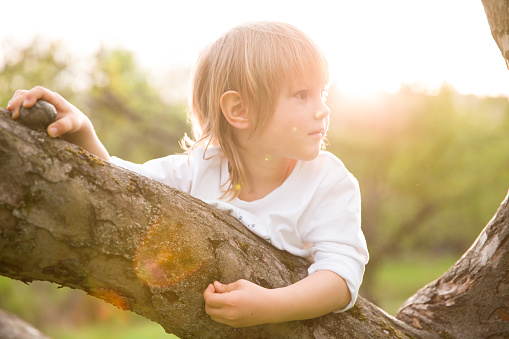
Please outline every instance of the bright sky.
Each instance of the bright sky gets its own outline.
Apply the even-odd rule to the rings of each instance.
[[[484,95],[509,95],[509,71],[492,37],[481,0],[365,0],[361,1],[341,0],[263,0],[251,1],[229,0],[155,0],[133,1],[90,0],[84,1],[54,0],[3,1],[0,23],[0,42],[7,38],[23,43],[32,40],[34,36],[64,41],[72,52],[82,56],[91,55],[102,44],[108,46],[122,46],[134,52],[143,67],[157,74],[163,74],[167,70],[191,66],[202,48],[225,31],[239,23],[256,20],[272,20],[285,21],[295,25],[312,37],[326,51],[337,85],[346,93],[358,95],[372,94],[381,91],[396,92],[401,83],[419,83],[423,88],[436,89],[444,82],[451,84],[461,93]]]

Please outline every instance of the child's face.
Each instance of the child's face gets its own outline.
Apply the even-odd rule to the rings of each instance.
[[[325,102],[325,84],[318,82],[310,82],[300,81],[283,88],[280,94],[273,114],[263,129],[255,136],[258,147],[265,147],[266,157],[281,157],[302,160],[313,160],[318,154],[329,125],[329,109]]]

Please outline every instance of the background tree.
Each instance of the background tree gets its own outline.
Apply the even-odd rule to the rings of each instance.
[[[445,84],[438,93],[431,95],[414,91],[411,86],[404,86],[397,94],[380,96],[374,103],[362,105],[342,96],[332,104],[339,116],[333,118],[329,134],[330,144],[329,149],[339,156],[359,179],[363,196],[363,228],[368,240],[371,258],[367,268],[362,288],[362,294],[375,301],[384,295],[373,287],[379,284],[376,277],[385,262],[404,257],[411,257],[415,266],[423,262],[421,258],[431,259],[440,257],[455,258],[463,253],[493,214],[498,203],[505,196],[509,173],[505,170],[509,164],[509,158],[505,155],[509,148],[509,141],[505,136],[509,123],[509,106],[506,98],[484,98],[460,95]]]
[[[503,336],[508,334],[505,313],[508,300],[506,267],[509,263],[509,203],[507,199],[472,247],[448,272],[407,301],[395,320],[360,296],[352,310],[339,314],[332,313],[315,319],[237,329],[214,322],[205,315],[202,295],[203,287],[213,280],[229,282],[244,278],[268,288],[286,286],[306,276],[307,261],[274,248],[251,233],[234,218],[172,188],[107,163],[76,146],[47,136],[45,130],[36,132],[18,124],[4,111],[0,120],[0,153],[5,161],[0,165],[1,183],[4,193],[0,198],[0,215],[2,219],[0,243],[0,274],[27,282],[40,279],[82,290],[126,310],[131,310],[161,324],[169,332],[173,332],[183,338],[205,337],[224,338],[335,338],[339,336],[365,338],[381,333],[398,339],[404,335],[416,338]]]
[[[178,141],[188,129],[186,121],[186,101],[170,104],[163,101],[162,89],[157,89],[150,85],[147,76],[137,63],[131,52],[119,49],[112,50],[102,49],[92,57],[84,60],[69,54],[64,46],[58,43],[50,43],[36,38],[29,46],[19,46],[12,42],[4,41],[4,49],[10,51],[0,68],[1,72],[0,83],[0,107],[5,107],[15,90],[32,88],[37,85],[42,85],[59,93],[79,108],[92,119],[97,132],[112,154],[137,162],[142,162],[179,151]],[[170,84],[174,79],[168,79]]]
[[[482,0],[489,24],[491,29],[492,35],[500,50],[509,70],[509,28],[507,23],[509,20],[509,3],[505,0]]]
[[[441,230],[453,230],[458,224],[463,234],[469,234],[469,221],[475,218],[488,219],[474,212],[488,199],[482,194],[496,187],[505,187],[507,180],[502,177],[503,186],[494,183],[500,178],[499,168],[507,168],[504,155],[507,145],[502,134],[497,134],[507,126],[507,102],[506,98],[494,99],[483,99],[460,96],[445,88],[438,96],[429,96],[402,89],[397,98],[399,103],[404,102],[403,107],[395,106],[394,101],[388,100],[383,102],[390,110],[391,114],[381,113],[378,120],[370,116],[370,123],[351,120],[342,134],[331,133],[332,147],[347,145],[353,147],[341,147],[336,152],[359,178],[363,187],[364,201],[368,200],[375,207],[367,212],[364,205],[364,224],[369,240],[373,259],[377,260],[386,253],[398,254],[410,248],[420,250],[432,247],[434,251],[443,251],[448,247],[466,247],[467,235],[464,241]],[[471,173],[474,181],[479,177],[484,178],[470,186],[468,177],[463,177],[462,171],[455,171],[463,166]],[[488,116],[487,122],[477,118],[480,114],[464,115],[474,107]],[[419,238],[427,241],[418,242],[410,236],[413,232],[407,232],[410,228],[418,231]],[[484,175],[489,170],[493,170],[493,186]],[[452,220],[449,227],[441,227],[439,220]],[[347,131],[356,131],[364,137],[360,140]],[[493,154],[493,159],[480,157],[485,153]],[[438,182],[431,174],[440,173]],[[383,128],[391,127],[389,136]],[[492,142],[496,142],[502,147],[492,147]],[[98,85],[105,86],[104,76]],[[474,125],[469,122],[472,118],[478,119]],[[478,164],[484,162],[485,166],[478,170]],[[483,152],[475,153],[475,148],[481,148]],[[455,131],[453,126],[464,126]],[[402,239],[398,244],[393,239]],[[57,86],[46,86],[59,90]],[[414,177],[408,173],[419,174]],[[392,124],[396,119],[400,123]],[[350,135],[350,141],[344,135]],[[437,236],[446,236],[442,240]],[[445,193],[443,187],[449,188]],[[433,133],[438,129],[440,133]]]

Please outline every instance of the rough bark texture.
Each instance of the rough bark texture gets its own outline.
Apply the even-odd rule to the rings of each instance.
[[[496,214],[471,247],[454,266],[441,277],[423,288],[405,302],[398,311],[397,318],[409,323],[418,328],[429,329],[440,333],[443,337],[472,338],[509,338],[509,223],[509,193]],[[482,0],[493,37],[499,48],[509,69],[509,0]]]
[[[5,339],[50,339],[45,336],[38,330],[34,328],[29,324],[20,319],[14,315],[0,310],[0,338]]]
[[[0,274],[23,281],[44,280],[82,290],[124,309],[133,311],[162,325],[166,331],[184,338],[509,338],[509,226],[509,202],[507,197],[496,214],[467,253],[443,276],[422,289],[401,306],[396,319],[360,297],[355,307],[344,314],[331,314],[312,320],[234,329],[211,321],[204,312],[202,293],[208,283],[216,279],[227,283],[244,278],[269,288],[285,286],[306,276],[306,262],[274,248],[254,236],[234,219],[185,194],[104,162],[79,148],[59,140],[50,139],[45,133],[31,130],[12,121],[9,112],[0,109]],[[483,0],[492,33],[509,67],[509,13],[507,0]],[[9,322],[8,316],[0,314],[0,334],[4,333],[2,325]]]
[[[23,281],[44,280],[82,290],[124,309],[133,311],[162,325],[166,331],[185,338],[318,338],[415,337],[434,337],[431,333],[410,326],[388,315],[361,297],[354,309],[342,314],[331,314],[312,320],[236,329],[211,321],[204,312],[203,291],[210,282],[218,280],[228,283],[243,278],[269,288],[288,285],[306,276],[307,262],[276,249],[252,234],[235,219],[181,192],[103,161],[80,148],[58,139],[52,139],[43,132],[34,131],[11,120],[4,110],[0,115],[0,274]]]
[[[440,278],[429,284],[405,302],[398,312],[397,318],[412,324],[417,327],[437,331],[444,337],[469,338],[505,338],[509,337],[509,224],[509,202],[507,196],[495,216],[485,228],[472,246],[458,262]]]
[[[509,70],[509,0],[482,0],[482,1],[487,17],[491,30],[492,35],[500,50],[505,60],[506,64]]]

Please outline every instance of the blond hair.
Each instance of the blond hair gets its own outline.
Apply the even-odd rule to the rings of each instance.
[[[222,198],[230,197],[232,199],[238,196],[241,188],[245,186],[246,181],[244,168],[240,155],[235,146],[234,129],[223,115],[220,105],[220,98],[227,91],[237,91],[251,111],[256,112],[250,121],[254,132],[262,128],[274,111],[276,103],[283,86],[292,84],[296,80],[305,79],[310,77],[327,83],[329,79],[329,71],[327,62],[323,54],[310,38],[297,28],[285,23],[264,21],[244,24],[232,29],[204,49],[198,59],[192,74],[188,116],[192,124],[192,139],[186,135],[181,142],[182,147],[190,153],[196,147],[206,148],[210,145],[219,145],[229,164],[230,180]]]

